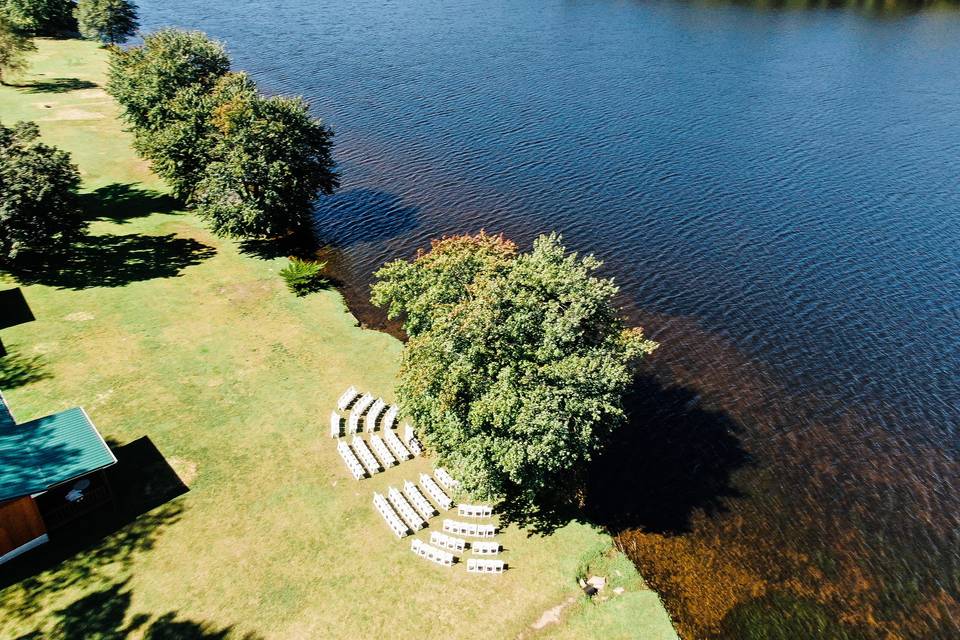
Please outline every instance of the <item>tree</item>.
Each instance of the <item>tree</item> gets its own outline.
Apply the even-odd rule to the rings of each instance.
[[[212,40],[200,32],[190,32],[174,29],[164,29],[144,37],[144,45],[127,49],[112,47],[109,62],[107,92],[121,104],[123,117],[136,129],[160,130],[173,117],[170,111],[171,102],[181,90],[196,85],[200,91],[208,91],[229,71],[230,61],[222,44]]]
[[[166,126],[156,129],[135,129],[134,145],[140,155],[151,161],[152,169],[170,185],[175,196],[190,201],[198,182],[202,179],[211,157],[218,133],[213,123],[213,117],[216,110],[242,95],[255,96],[256,87],[246,74],[230,72],[219,78],[211,91],[200,84],[193,84],[177,92],[167,105],[165,114]]]
[[[36,47],[29,38],[17,32],[12,23],[4,16],[0,14],[0,85],[6,85],[4,74],[23,72],[27,67],[27,54],[36,51]]]
[[[194,201],[198,215],[209,223],[216,234],[239,237],[278,236],[308,228],[311,220],[313,202],[320,193],[329,194],[340,184],[332,156],[332,131],[310,115],[305,101],[300,98],[267,97],[243,93],[217,107],[213,120],[217,140],[211,154],[213,160],[206,168],[203,179],[197,185]]]
[[[112,45],[126,41],[129,37],[135,34],[139,25],[136,5],[128,0],[79,0],[75,14],[81,35],[86,38],[99,40]]]
[[[79,170],[71,162],[68,153],[37,141],[40,131],[35,123],[20,123],[9,128],[0,124],[0,261],[11,263],[24,250],[54,250],[67,244],[82,232],[86,224],[81,215],[77,192],[80,182]]]
[[[73,16],[75,3],[68,0],[0,0],[0,12],[7,17],[17,30],[36,36],[55,36],[76,32],[76,22]]]
[[[633,376],[633,364],[658,346],[637,329],[626,329],[611,302],[618,289],[611,280],[594,276],[601,263],[594,258],[567,254],[558,235],[540,236],[529,253],[518,254],[512,242],[482,234],[436,241],[429,252],[419,254],[412,262],[394,261],[377,272],[371,302],[387,309],[390,318],[401,318],[410,337],[403,352],[398,393],[403,410],[418,424],[421,437],[470,494],[479,499],[511,499],[515,508],[532,508],[556,496],[624,417],[621,398]]]

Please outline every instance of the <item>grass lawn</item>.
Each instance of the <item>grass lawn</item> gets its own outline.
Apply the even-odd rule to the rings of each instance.
[[[288,293],[277,273],[285,261],[243,255],[235,243],[216,238],[165,195],[165,188],[135,156],[116,118],[115,104],[102,92],[106,53],[87,42],[40,40],[32,69],[16,87],[0,87],[0,111],[5,125],[24,118],[38,122],[45,141],[70,151],[83,174],[87,207],[97,219],[74,259],[55,269],[35,269],[18,276],[37,320],[2,332],[10,355],[0,361],[0,384],[17,419],[23,421],[72,406],[83,406],[107,439],[118,446],[147,437],[189,490],[53,565],[16,581],[0,579],[0,638],[426,638],[593,637],[658,639],[675,637],[665,610],[604,533],[574,522],[546,537],[510,527],[499,536],[511,569],[497,577],[468,575],[462,565],[449,570],[418,559],[409,550],[410,538],[398,542],[371,506],[371,493],[416,477],[430,462],[421,458],[359,483],[350,478],[327,433],[329,411],[349,383],[391,399],[402,344],[386,334],[360,329],[335,290],[298,298]],[[578,596],[577,572],[592,563],[612,575],[607,600],[588,602]],[[565,603],[557,622],[537,630],[531,626],[545,611]],[[17,279],[2,275],[1,286],[17,285]],[[626,590],[614,596],[613,583]]]

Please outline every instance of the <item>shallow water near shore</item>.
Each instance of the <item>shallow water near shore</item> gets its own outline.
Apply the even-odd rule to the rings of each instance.
[[[331,265],[358,317],[375,327],[384,319],[365,303],[372,271],[387,259],[410,256],[438,235],[487,229],[528,244],[540,231],[560,230],[569,247],[598,255],[621,286],[624,311],[663,344],[631,397],[632,427],[604,457],[605,469],[619,468],[593,491],[594,518],[621,532],[621,542],[666,601],[685,637],[761,638],[960,637],[960,499],[957,495],[960,387],[960,12],[938,11],[876,15],[838,10],[760,11],[750,7],[660,2],[423,1],[409,2],[143,0],[140,5],[145,30],[167,25],[201,29],[227,43],[237,68],[250,71],[264,91],[303,94],[337,132],[337,155],[345,180],[340,193],[318,204],[317,227]]]

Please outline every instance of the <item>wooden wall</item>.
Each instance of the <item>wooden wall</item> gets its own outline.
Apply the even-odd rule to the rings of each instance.
[[[46,529],[37,507],[32,498],[28,496],[16,500],[0,503],[0,557],[9,552],[46,533]]]

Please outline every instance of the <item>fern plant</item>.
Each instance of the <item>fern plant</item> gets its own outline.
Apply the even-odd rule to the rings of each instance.
[[[303,296],[328,286],[328,279],[322,274],[327,262],[309,261],[300,259],[292,256],[289,264],[280,271],[280,275],[284,279],[289,290],[299,297]]]

